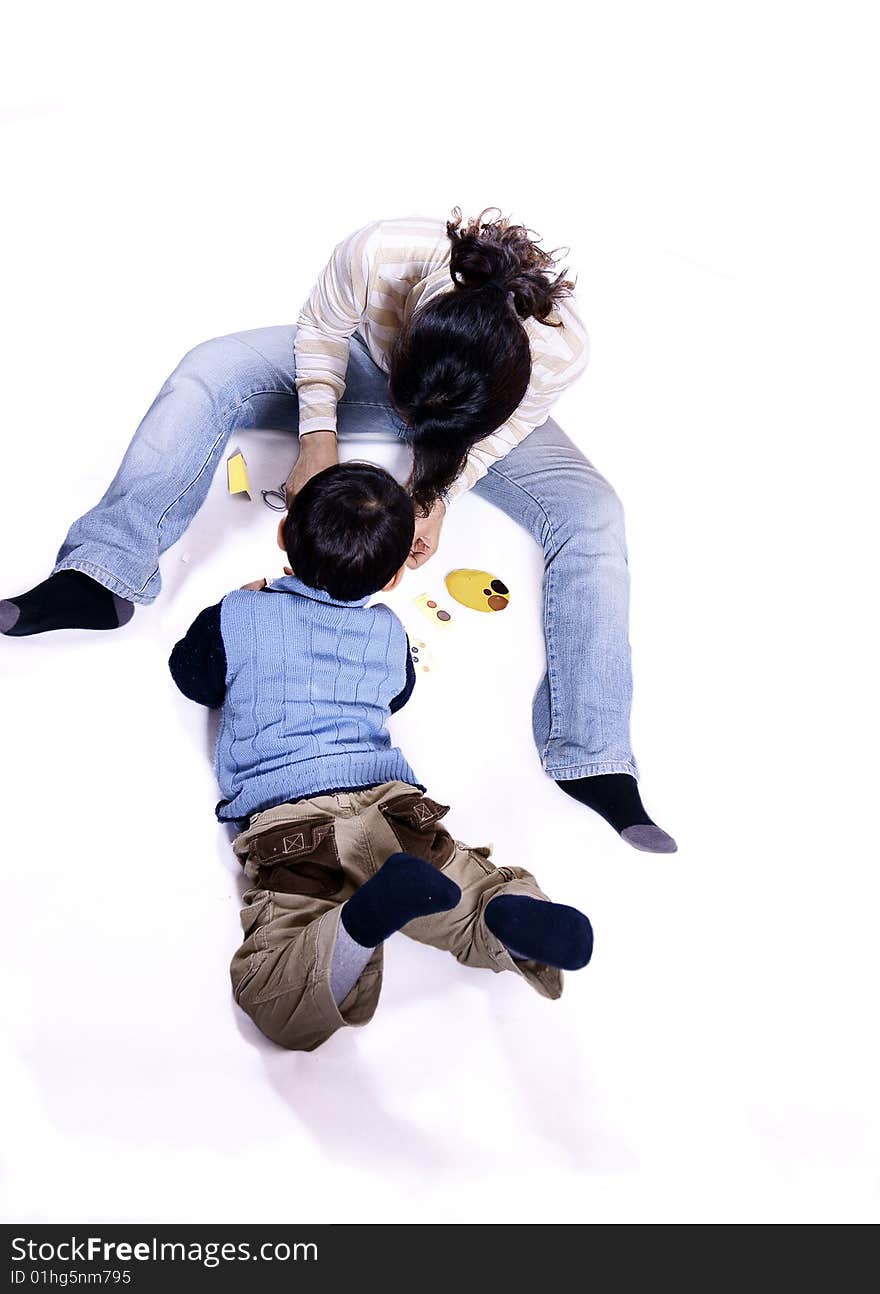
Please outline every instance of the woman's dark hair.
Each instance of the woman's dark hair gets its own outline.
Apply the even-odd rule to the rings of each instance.
[[[463,226],[461,212],[456,208],[446,230],[452,245],[449,270],[455,287],[416,311],[399,334],[390,362],[389,386],[392,403],[411,429],[414,457],[411,491],[418,507],[427,513],[462,471],[469,448],[501,426],[511,416],[526,394],[531,372],[531,349],[522,320],[532,317],[551,326],[559,326],[551,317],[555,303],[574,288],[564,273],[551,274],[557,256],[540,248],[535,233],[504,219],[496,209],[488,209]]]
[[[291,566],[297,578],[309,586],[324,591],[339,601],[354,601],[381,590],[403,566],[411,550],[414,533],[414,513],[412,501],[405,490],[384,470],[368,463],[352,462],[328,467],[311,478],[295,496],[283,525],[282,537]]]

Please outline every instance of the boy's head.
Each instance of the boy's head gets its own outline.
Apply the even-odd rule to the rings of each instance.
[[[293,571],[303,583],[325,592],[338,601],[355,601],[397,584],[412,546],[414,531],[414,509],[411,497],[386,471],[371,464],[356,462],[331,466],[312,477],[295,496],[288,513],[279,526],[279,545],[286,552]]]

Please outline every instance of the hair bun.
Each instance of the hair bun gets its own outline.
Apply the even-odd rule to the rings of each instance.
[[[546,323],[556,301],[569,294],[575,285],[565,277],[566,271],[551,276],[558,255],[539,248],[539,237],[522,226],[512,224],[495,208],[486,208],[479,216],[462,226],[462,212],[457,207],[447,225],[447,233],[451,241],[450,272],[457,287],[463,290],[489,290],[505,296],[511,295],[517,314],[523,319],[533,317]]]

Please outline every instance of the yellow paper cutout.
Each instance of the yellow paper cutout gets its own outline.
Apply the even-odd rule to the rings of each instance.
[[[414,599],[415,605],[431,620],[435,627],[445,629],[451,626],[453,619],[451,613],[428,593],[425,593]]]
[[[428,644],[424,640],[412,639],[410,649],[414,667],[416,672],[426,674],[433,672],[435,668],[434,656]]]
[[[499,612],[507,608],[510,598],[510,592],[506,585],[497,577],[485,571],[468,569],[457,569],[448,574],[445,581],[447,589],[452,597],[462,605],[481,612]]]

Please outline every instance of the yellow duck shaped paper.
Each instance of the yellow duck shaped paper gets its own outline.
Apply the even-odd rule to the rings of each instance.
[[[510,595],[508,587],[498,578],[485,571],[469,569],[457,569],[447,574],[445,582],[449,593],[456,601],[469,608],[483,612],[502,612],[509,605]]]

